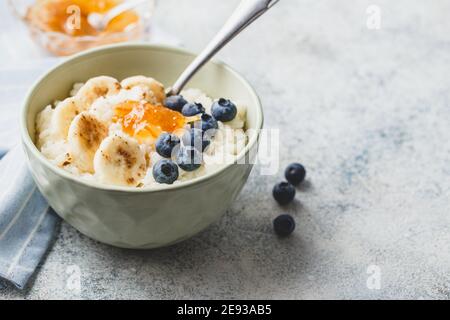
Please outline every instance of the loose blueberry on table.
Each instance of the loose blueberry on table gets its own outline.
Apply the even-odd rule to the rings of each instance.
[[[164,184],[172,184],[178,179],[179,173],[177,165],[170,160],[165,159],[158,161],[153,167],[153,171],[152,171],[154,179],[159,183]]]
[[[287,214],[283,214],[274,219],[273,224],[274,229],[275,233],[281,237],[286,237],[290,235],[295,229],[295,225],[296,227],[295,221],[293,217]]]
[[[296,192],[296,191],[293,185],[287,182],[282,182],[277,184],[276,184],[273,189],[273,196],[277,202],[281,205],[285,205],[289,203],[294,199]]]
[[[166,107],[172,110],[176,111],[181,112],[184,105],[188,104],[188,102],[180,95],[173,95],[175,96],[170,96],[165,99],[164,104]]]
[[[189,117],[204,113],[205,113],[205,109],[202,104],[198,103],[188,103],[184,105],[182,109],[182,113],[184,116]]]
[[[306,175],[306,171],[303,165],[299,163],[292,163],[286,168],[285,172],[285,176],[288,182],[289,182],[293,185],[298,185],[304,181]]]
[[[163,157],[166,158],[171,158],[173,150],[180,142],[180,139],[175,135],[167,133],[162,133],[157,140],[155,144],[155,148],[158,154]]]
[[[224,122],[228,122],[233,120],[236,117],[237,113],[237,108],[235,104],[229,100],[222,98],[215,102],[214,102],[211,108],[212,115],[216,120]]]

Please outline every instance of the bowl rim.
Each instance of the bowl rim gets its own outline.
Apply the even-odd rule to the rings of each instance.
[[[255,90],[246,78],[225,63],[216,59],[212,59],[211,63],[220,66],[240,79],[256,103],[256,134],[251,137],[243,150],[236,156],[235,160],[214,171],[199,177],[176,184],[168,185],[163,185],[156,187],[144,187],[140,188],[110,185],[104,184],[94,181],[85,180],[72,174],[53,164],[39,151],[32,139],[28,131],[27,121],[30,103],[37,90],[40,83],[52,74],[64,68],[68,65],[75,63],[86,56],[93,55],[103,52],[131,49],[137,50],[142,49],[149,49],[176,53],[189,56],[193,58],[196,56],[193,52],[173,46],[158,44],[134,43],[124,43],[103,46],[96,48],[87,50],[67,58],[53,67],[43,73],[33,84],[28,91],[21,106],[20,115],[20,130],[22,143],[25,148],[32,153],[34,157],[48,169],[56,175],[69,180],[74,183],[87,187],[103,191],[110,191],[130,193],[153,193],[165,191],[182,189],[200,184],[203,182],[210,180],[221,174],[234,165],[240,165],[238,162],[248,155],[258,142],[264,122],[264,116],[261,101]],[[31,160],[27,157],[28,162],[32,168]]]

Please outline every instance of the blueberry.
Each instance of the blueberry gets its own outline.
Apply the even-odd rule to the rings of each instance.
[[[183,135],[181,139],[183,146],[188,146],[193,147],[200,151],[204,151],[210,144],[210,139],[208,139],[206,135],[203,134],[203,131],[197,128],[191,128],[187,130],[186,130]]]
[[[211,133],[213,133],[215,132],[213,131],[218,129],[218,124],[216,119],[210,115],[209,115],[205,113],[201,115],[201,128],[203,132],[207,132],[207,131],[211,130]]]
[[[198,114],[206,112],[205,111],[205,109],[202,104],[198,103],[188,103],[184,105],[182,109],[182,114],[187,117],[194,116]]]
[[[294,220],[293,217],[287,214],[283,214],[274,219],[273,224],[275,233],[281,237],[286,237],[290,235],[294,230],[296,225]]]
[[[159,183],[164,184],[173,184],[178,178],[179,174],[177,165],[173,162],[169,160],[163,159],[164,160],[159,160],[153,167],[152,171],[154,179]]]
[[[219,121],[226,122],[232,121],[236,116],[237,114],[237,110],[236,105],[229,100],[227,100],[222,98],[215,102],[214,102],[211,108],[212,114],[215,119]]]
[[[166,107],[172,110],[180,112],[182,111],[183,106],[187,104],[188,102],[180,95],[173,95],[175,96],[170,96],[165,99],[164,104]]]
[[[276,184],[273,189],[273,196],[277,202],[281,205],[285,205],[289,203],[294,199],[296,191],[294,187],[294,186],[287,182],[282,182],[277,184]]]
[[[292,163],[286,168],[285,172],[285,176],[288,181],[293,185],[297,185],[304,181],[306,175],[306,171],[304,167],[304,166],[299,163]]]
[[[172,135],[168,133],[162,133],[158,138],[156,141],[155,146],[156,144],[156,150],[159,155],[166,158],[171,158],[173,149],[177,146],[180,142],[179,138],[175,135]]]
[[[179,167],[185,171],[191,172],[196,170],[201,167],[202,159],[202,153],[193,147],[189,146],[184,146],[179,149],[179,150],[176,157],[176,161]]]

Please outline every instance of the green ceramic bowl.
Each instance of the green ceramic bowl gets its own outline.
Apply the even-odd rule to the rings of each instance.
[[[171,85],[177,77],[195,56],[183,50],[168,47],[142,44],[122,44],[95,49],[72,57],[46,73],[31,89],[25,101],[21,115],[21,136],[32,174],[39,189],[56,212],[67,222],[84,234],[96,240],[115,246],[129,248],[154,248],[168,245],[187,239],[204,229],[222,215],[239,193],[248,178],[257,149],[259,132],[263,124],[263,115],[261,105],[256,93],[245,79],[223,63],[210,62],[193,78],[188,87],[199,88],[213,97],[225,97],[244,102],[248,106],[247,129],[255,129],[246,148],[238,157],[238,163],[231,164],[219,171],[178,185],[164,186],[157,190],[135,189],[103,185],[84,181],[51,164],[39,151],[34,144],[36,115],[47,105],[57,99],[63,99],[67,97],[74,83],[83,82],[98,75],[109,75],[120,80],[129,76],[142,74],[156,78],[167,86]]]

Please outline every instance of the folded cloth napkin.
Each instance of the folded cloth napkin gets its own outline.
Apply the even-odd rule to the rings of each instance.
[[[39,263],[46,252],[54,236],[58,219],[38,190],[28,170],[21,147],[17,146],[7,153],[0,162],[0,277],[12,282],[19,288],[24,288]]]
[[[42,60],[38,63],[27,66],[23,64],[18,67],[1,68],[0,73],[0,98],[2,102],[0,106],[0,254],[0,277],[12,283],[19,288],[24,288],[50,245],[57,229],[58,218],[37,189],[28,170],[24,153],[19,143],[18,123],[17,119],[20,102],[31,84],[42,71],[54,64],[56,60]]]

